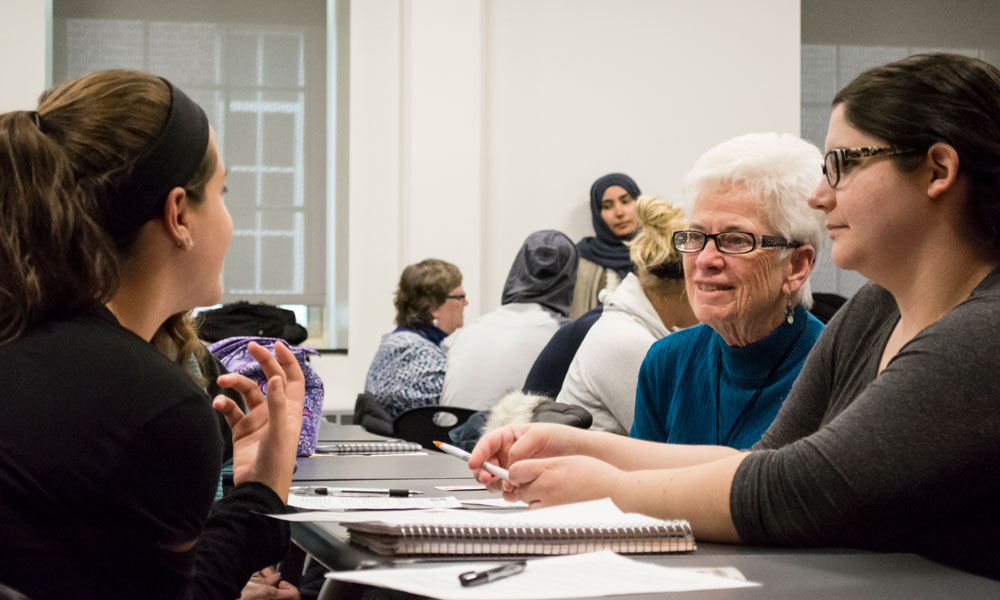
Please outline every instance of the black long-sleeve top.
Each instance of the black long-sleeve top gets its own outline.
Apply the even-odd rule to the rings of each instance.
[[[285,508],[275,493],[259,483],[243,484],[213,506],[220,468],[222,447],[218,425],[204,390],[185,372],[120,324],[104,308],[71,319],[50,321],[17,340],[0,347],[0,374],[3,414],[0,418],[0,581],[34,598],[236,598],[253,571],[281,559],[288,545],[288,524],[256,514],[280,512]]]

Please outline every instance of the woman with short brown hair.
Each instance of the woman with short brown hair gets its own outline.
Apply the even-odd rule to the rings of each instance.
[[[446,349],[441,346],[441,341],[463,325],[464,307],[468,304],[462,285],[462,275],[456,266],[443,260],[430,258],[406,267],[401,275],[394,297],[397,328],[383,337],[366,377],[365,392],[375,398],[391,419],[410,408],[438,404],[444,381],[446,362]]]

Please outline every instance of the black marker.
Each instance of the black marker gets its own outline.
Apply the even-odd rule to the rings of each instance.
[[[335,495],[352,494],[375,495],[386,495],[392,497],[406,497],[423,494],[424,492],[417,490],[382,488],[356,488],[313,486],[305,487],[293,487],[289,490],[293,493],[302,494],[312,493],[318,495]]]

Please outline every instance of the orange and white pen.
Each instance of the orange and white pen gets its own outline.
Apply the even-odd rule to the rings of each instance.
[[[437,441],[433,441],[434,445],[444,452],[448,454],[468,462],[470,457],[470,453],[448,444]],[[510,482],[508,470],[502,468],[488,462],[483,462],[482,468],[505,481]]]

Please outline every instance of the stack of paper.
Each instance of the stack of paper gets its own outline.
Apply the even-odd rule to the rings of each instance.
[[[502,563],[458,563],[436,568],[398,568],[328,573],[327,578],[393,589],[444,600],[533,600],[595,597],[644,593],[657,593],[749,587],[760,584],[743,580],[736,570],[728,569],[736,577],[726,577],[707,570],[665,567],[626,558],[609,551],[530,560],[522,573],[475,587],[462,587],[457,576],[464,572],[489,568]]]

